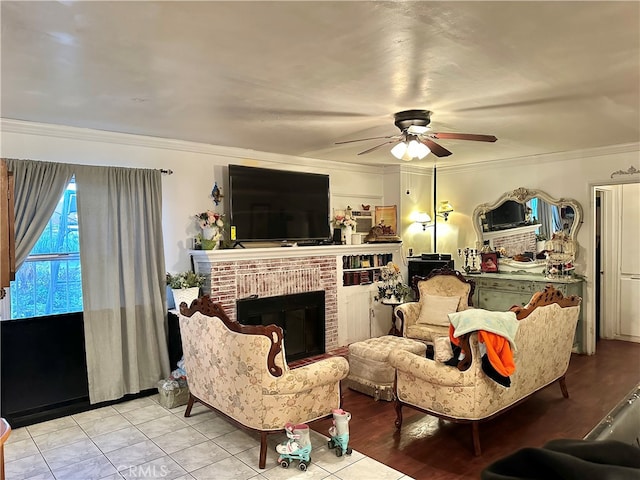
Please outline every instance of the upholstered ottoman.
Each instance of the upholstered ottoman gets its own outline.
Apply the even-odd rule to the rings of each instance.
[[[421,342],[401,337],[387,335],[358,342],[349,345],[349,374],[345,382],[348,387],[371,396],[376,400],[382,400],[390,401],[394,399],[393,385],[395,377],[395,370],[387,361],[389,354],[392,350],[401,349],[423,356],[426,352],[426,345]]]

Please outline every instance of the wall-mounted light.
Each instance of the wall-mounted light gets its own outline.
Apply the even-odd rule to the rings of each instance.
[[[431,221],[431,217],[425,212],[420,212],[416,215],[414,223],[422,225],[423,230],[426,231],[427,226],[431,226],[429,224]]]
[[[448,200],[443,200],[445,201],[441,201],[437,210],[436,215],[444,218],[444,222],[448,220],[448,215],[454,211],[453,207],[449,204]]]

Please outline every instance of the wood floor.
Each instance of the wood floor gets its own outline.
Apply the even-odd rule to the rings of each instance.
[[[597,345],[596,356],[572,355],[566,381],[570,397],[564,400],[557,382],[533,395],[530,399],[493,420],[480,424],[480,437],[483,453],[481,457],[474,457],[470,425],[448,423],[408,408],[403,408],[403,426],[399,434],[394,425],[395,413],[393,402],[376,402],[370,397],[348,389],[343,389],[343,408],[352,413],[349,446],[416,479],[479,479],[481,471],[490,463],[521,448],[541,446],[550,440],[558,438],[582,439],[640,380],[640,344],[602,339]],[[326,435],[331,424],[330,419],[312,422],[311,428]]]

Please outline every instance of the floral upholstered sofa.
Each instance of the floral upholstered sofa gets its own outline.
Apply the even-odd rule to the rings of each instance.
[[[558,380],[564,398],[568,397],[565,381],[565,374],[569,365],[580,308],[581,297],[565,297],[549,284],[543,292],[537,292],[526,307],[513,307],[510,311],[516,313],[513,322],[517,323],[517,330],[514,337],[516,349],[511,353],[515,369],[509,377],[510,386],[506,387],[488,376],[482,364],[477,330],[461,336],[462,351],[466,351],[466,357],[455,366],[439,362],[401,350],[393,351],[389,357],[390,364],[396,368],[396,427],[402,428],[402,407],[406,405],[435,416],[456,422],[472,424],[473,443],[476,456],[481,454],[478,423],[487,420],[522,401],[535,392]]]
[[[329,415],[341,405],[340,381],[346,377],[349,369],[347,360],[342,357],[333,357],[293,369],[288,368],[285,355],[282,329],[276,325],[262,326],[246,326],[230,320],[224,312],[221,306],[206,296],[194,301],[188,309],[183,302],[180,311],[180,325],[185,365],[190,396],[185,413],[186,417],[190,416],[192,406],[196,400],[221,413],[241,426],[261,432],[259,468],[265,468],[267,439],[267,433],[283,431],[286,423],[306,423]]]

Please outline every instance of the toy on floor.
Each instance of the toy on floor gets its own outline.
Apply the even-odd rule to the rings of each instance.
[[[349,422],[351,418],[351,414],[341,409],[333,409],[333,426],[329,428],[329,433],[332,437],[328,442],[328,448],[331,449],[336,448],[335,452],[337,457],[341,457],[345,453],[351,456],[352,450],[349,446],[348,448],[349,434]]]
[[[288,468],[292,460],[299,460],[298,468],[302,471],[306,471],[311,459],[310,455],[312,448],[310,440],[310,430],[307,424],[299,424],[287,423],[285,426],[285,431],[289,440],[286,441],[276,446],[276,450],[279,455],[278,462],[282,468]]]

